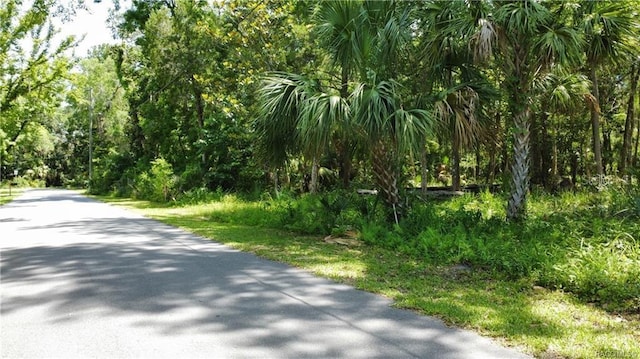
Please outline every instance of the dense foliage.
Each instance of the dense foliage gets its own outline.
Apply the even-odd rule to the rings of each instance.
[[[272,206],[283,210],[281,226],[296,231],[324,234],[357,229],[365,241],[445,264],[463,263],[516,276],[533,276],[539,284],[573,291],[588,300],[612,302],[616,308],[638,308],[638,183],[640,179],[638,85],[640,74],[640,2],[636,0],[594,1],[364,1],[228,0],[224,1],[166,0],[132,0],[131,7],[114,13],[114,29],[122,40],[120,45],[102,45],[80,60],[67,54],[75,39],[54,42],[53,19],[72,16],[76,10],[54,0],[6,0],[0,6],[0,170],[2,180],[86,187],[95,193],[112,193],[159,201],[195,201],[228,191],[273,197]],[[439,183],[456,192],[473,183],[496,191],[440,203],[430,199],[428,188]],[[578,190],[574,212],[555,206],[566,190]],[[375,189],[379,195],[371,198],[355,194],[357,188]],[[541,200],[529,204],[530,193],[538,193]],[[311,192],[299,200],[292,197]]]

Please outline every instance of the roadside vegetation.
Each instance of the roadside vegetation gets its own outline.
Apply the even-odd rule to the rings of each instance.
[[[394,298],[398,306],[414,309],[504,340],[545,358],[640,358],[638,319],[640,312],[640,93],[640,0],[369,1],[229,0],[224,1],[156,0],[90,2],[2,0],[0,10],[0,175],[23,186],[60,186],[85,189],[91,194],[118,197],[155,217],[241,248]],[[119,44],[95,46],[85,57],[72,54],[77,38],[55,39],[57,20],[82,16],[84,7],[113,6],[110,20]]]
[[[469,194],[451,199],[424,201],[416,195],[406,194],[412,200],[411,209],[398,225],[390,224],[378,198],[341,190],[298,196],[282,192],[277,198],[268,194],[241,195],[221,192],[191,191],[170,202],[159,203],[102,196],[106,200],[137,209],[148,216],[264,257],[291,264],[329,278],[393,298],[397,306],[436,316],[450,324],[475,330],[542,358],[637,358],[640,354],[640,190],[621,184],[611,184],[604,188],[552,195],[541,193],[532,194],[527,222],[516,223],[505,220],[504,197],[491,193]]]
[[[11,190],[8,186],[1,186],[0,184],[0,205],[6,204],[7,203],[11,201],[18,196],[23,192],[23,189],[19,188],[13,188],[12,186]]]

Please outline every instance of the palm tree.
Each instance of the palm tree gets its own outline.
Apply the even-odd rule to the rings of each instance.
[[[370,27],[360,1],[325,1],[317,5],[315,17],[316,25],[315,30],[321,44],[328,51],[332,68],[339,68],[340,74],[340,81],[338,85],[340,96],[344,99],[350,97],[349,86],[354,70],[364,60],[362,50],[368,47],[365,43],[370,41],[371,37],[369,35]],[[337,129],[333,142],[338,158],[343,187],[349,188],[352,169],[352,160],[356,147],[352,137],[348,130],[344,131]]]
[[[461,148],[469,148],[474,145],[479,137],[482,130],[481,124],[477,116],[478,110],[477,110],[479,99],[478,93],[471,86],[456,86],[456,87],[444,90],[442,94],[440,95],[441,99],[435,103],[435,117],[441,131],[451,137],[452,149],[452,188],[455,192],[461,189],[460,168]]]
[[[554,128],[552,114],[570,116],[574,114],[584,107],[585,103],[593,105],[595,101],[590,91],[591,83],[586,76],[572,71],[561,66],[555,66],[552,71],[536,81],[534,85],[540,113],[533,118],[532,124],[534,141],[533,160],[533,180],[549,189],[553,184],[548,180],[557,178],[557,139],[555,133],[549,129]]]
[[[360,134],[359,138],[370,154],[377,187],[382,193],[385,203],[393,210],[394,220],[398,221],[401,204],[398,179],[401,168],[401,155],[411,150],[416,151],[418,145],[422,143],[421,139],[427,135],[430,129],[431,117],[427,111],[419,109],[405,110],[399,95],[398,83],[392,80],[383,80],[357,86],[351,97],[352,103],[353,125]]]
[[[600,95],[597,71],[599,67],[608,61],[615,63],[621,59],[626,58],[623,54],[633,52],[628,48],[635,34],[637,38],[640,25],[640,20],[634,13],[638,1],[623,1],[619,0],[607,1],[597,1],[581,0],[575,15],[575,22],[579,24],[581,32],[585,34],[584,51],[586,56],[587,66],[586,70],[593,86],[592,93],[598,106],[591,106],[591,119],[594,153],[597,171],[599,176],[604,175],[600,137],[600,113],[599,109]]]
[[[504,76],[505,80],[503,84],[508,95],[509,111],[512,117],[514,142],[512,170],[511,191],[507,206],[507,218],[511,220],[522,220],[526,215],[526,208],[530,171],[530,126],[532,107],[531,99],[534,94],[532,87],[535,79],[545,75],[555,63],[569,62],[578,56],[581,40],[576,31],[567,25],[562,17],[563,12],[552,12],[548,3],[530,0],[521,1],[501,1],[488,3],[483,15],[478,19],[477,32],[473,45],[479,60],[485,60],[494,54],[496,58],[496,62]]]
[[[449,138],[451,143],[452,190],[460,190],[460,164],[461,150],[468,149],[478,143],[483,131],[481,103],[496,95],[473,62],[473,54],[468,44],[475,35],[476,23],[473,15],[477,5],[460,1],[435,1],[424,4],[419,13],[419,27],[422,33],[419,49],[422,65],[420,70],[429,86],[424,90],[433,93],[425,98],[430,102],[435,102],[435,116],[441,134]]]
[[[401,2],[348,1],[323,1],[319,6],[320,17],[318,34],[325,36],[321,41],[330,51],[335,63],[339,63],[342,69],[338,94],[331,93],[331,86],[324,88],[317,82],[313,82],[302,76],[290,74],[278,74],[267,77],[260,92],[261,114],[257,127],[262,143],[280,160],[286,158],[287,152],[304,149],[316,158],[329,144],[337,131],[341,131],[357,141],[367,150],[371,157],[376,184],[388,206],[393,209],[394,219],[398,220],[401,203],[398,187],[401,154],[415,147],[426,134],[431,118],[426,111],[418,109],[406,110],[406,102],[402,98],[402,87],[395,78],[397,69],[397,59],[402,48],[411,38],[410,17],[411,7]],[[347,82],[351,71],[358,76],[351,89]],[[295,144],[288,144],[281,141],[296,138]]]
[[[256,129],[260,140],[259,147],[266,160],[272,165],[281,166],[288,159],[289,155],[301,152],[312,158],[312,172],[310,189],[313,193],[317,190],[318,176],[318,160],[329,143],[333,133],[340,127],[339,123],[348,119],[349,108],[346,100],[337,95],[333,95],[322,92],[320,83],[295,74],[277,72],[271,74],[263,80],[263,85],[259,91],[259,96],[261,105],[260,114],[256,122]]]

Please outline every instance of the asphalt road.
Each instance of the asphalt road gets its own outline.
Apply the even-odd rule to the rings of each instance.
[[[143,217],[134,213],[89,199],[71,191],[57,190],[31,190],[10,204],[0,207],[0,339],[0,353],[3,358],[385,358],[523,358],[527,357],[470,332],[444,326],[440,321],[390,307],[390,300],[320,278],[282,264],[264,260]]]

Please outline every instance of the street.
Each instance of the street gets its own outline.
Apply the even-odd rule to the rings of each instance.
[[[440,321],[391,307],[391,300],[313,276],[307,272],[240,252],[128,211],[90,199],[71,190],[28,190],[14,201],[0,208],[1,309],[0,313],[1,333],[0,352],[2,358],[342,358],[525,358],[526,356],[468,331],[445,327]]]

